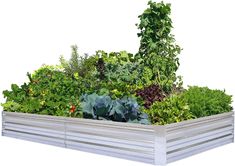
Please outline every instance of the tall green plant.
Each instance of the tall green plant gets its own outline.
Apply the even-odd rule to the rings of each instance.
[[[181,48],[175,43],[175,38],[171,33],[172,25],[172,21],[170,17],[171,11],[170,4],[166,4],[162,2],[160,3],[149,1],[148,3],[149,7],[144,11],[142,15],[139,16],[141,22],[137,25],[140,32],[137,37],[140,37],[140,44],[139,51],[136,56],[136,58],[142,59],[144,64],[147,66],[149,66],[153,73],[152,80],[159,84],[166,92],[170,92],[172,89],[177,79],[176,72],[179,66],[179,58],[176,56],[181,52]]]

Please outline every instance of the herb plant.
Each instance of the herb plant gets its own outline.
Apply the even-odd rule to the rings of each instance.
[[[201,117],[217,114],[231,111],[232,109],[231,105],[232,101],[232,96],[225,94],[225,91],[217,90],[212,90],[207,87],[190,86],[188,90],[183,93],[184,100],[186,100],[189,106],[190,110],[191,113],[198,118]]]

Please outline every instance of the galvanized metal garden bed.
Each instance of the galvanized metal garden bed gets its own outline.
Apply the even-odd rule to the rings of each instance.
[[[108,121],[101,121],[85,119],[72,118],[20,113],[7,112],[3,111],[2,118],[2,135],[37,142],[90,152],[128,159],[157,165],[161,165],[181,159],[225,144],[232,143],[234,140],[234,121],[233,112],[216,115],[162,126],[133,124]]]

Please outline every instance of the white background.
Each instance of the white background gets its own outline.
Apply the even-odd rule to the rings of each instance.
[[[139,22],[137,17],[146,8],[147,0],[53,0],[0,0],[0,90],[9,89],[11,83],[22,83],[26,80],[26,71],[32,72],[43,64],[54,64],[58,63],[59,55],[63,54],[68,59],[70,55],[70,45],[77,44],[81,53],[87,53],[91,54],[100,49],[107,51],[117,51],[126,50],[133,53],[138,52],[139,40],[136,35],[138,31],[134,24]],[[211,88],[226,89],[227,93],[235,96],[235,67],[234,63],[235,49],[234,41],[235,37],[235,0],[169,0],[172,4],[172,16],[174,28],[173,32],[179,45],[184,49],[180,56],[181,65],[178,74],[183,75],[185,87],[188,85],[194,85],[207,86]],[[27,166],[56,165],[60,166],[65,165],[73,166],[77,165],[130,166],[144,166],[145,164],[103,156],[34,143],[2,137],[0,137],[0,165],[4,166],[21,165]],[[235,165],[235,144],[231,144],[168,165],[170,166],[185,165],[195,166],[198,165],[209,165],[218,166],[223,164],[227,166],[231,166]],[[0,102],[4,101],[3,96],[0,94]]]

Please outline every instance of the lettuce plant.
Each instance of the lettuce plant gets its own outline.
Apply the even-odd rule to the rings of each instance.
[[[158,102],[159,101],[154,102],[150,109],[145,110],[146,113],[148,113],[150,119],[152,124],[156,124],[161,125],[167,124],[174,123],[190,119],[195,118],[191,112],[190,111],[189,105],[187,103],[181,95],[172,95],[162,100],[164,101]]]

